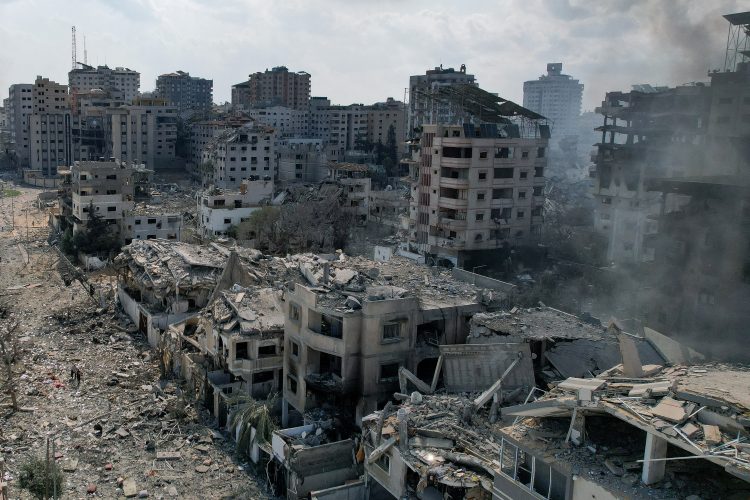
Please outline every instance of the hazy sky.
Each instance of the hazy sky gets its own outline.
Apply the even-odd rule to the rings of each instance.
[[[608,90],[628,90],[633,83],[676,84],[706,79],[706,70],[723,66],[728,24],[720,15],[750,9],[748,3],[737,0],[502,0],[490,1],[328,0],[0,0],[0,98],[5,97],[11,83],[32,83],[37,74],[65,84],[71,64],[71,25],[77,25],[78,60],[83,62],[83,38],[86,34],[89,65],[126,66],[141,72],[141,91],[153,90],[156,75],[180,69],[214,81],[214,101],[230,100],[230,85],[246,80],[249,73],[280,65],[312,74],[312,94],[328,96],[336,104],[369,103],[392,97],[402,100],[409,76],[439,65],[458,68],[463,62],[482,88],[521,103],[523,81],[542,75],[548,62],[563,62],[565,72],[584,82],[584,109],[594,108]]]

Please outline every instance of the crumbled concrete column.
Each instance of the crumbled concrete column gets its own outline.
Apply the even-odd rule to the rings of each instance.
[[[664,479],[666,462],[665,460],[660,460],[652,461],[655,459],[662,459],[666,458],[668,444],[666,440],[652,433],[647,433],[642,474],[642,482],[647,485],[654,484]]]
[[[286,428],[287,426],[288,428],[289,413],[288,402],[285,398],[282,398],[282,427]]]

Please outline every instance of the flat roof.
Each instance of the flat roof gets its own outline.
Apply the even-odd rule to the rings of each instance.
[[[723,17],[733,25],[741,25],[750,24],[750,11],[745,12],[724,15]]]

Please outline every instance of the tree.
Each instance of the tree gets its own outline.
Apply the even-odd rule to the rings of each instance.
[[[71,255],[75,255],[79,252],[90,254],[108,254],[111,252],[118,252],[121,247],[118,236],[111,231],[111,227],[104,218],[96,213],[93,202],[89,202],[88,211],[89,217],[84,230],[74,234],[70,231],[66,231],[61,241],[61,247],[63,251]]]
[[[235,408],[229,420],[229,426],[234,429],[239,428],[239,435],[236,442],[237,450],[245,455],[255,442],[267,443],[271,441],[273,431],[277,428],[271,414],[278,399],[278,394],[270,394],[265,401],[259,401],[246,394],[239,394],[229,399],[229,405]]]

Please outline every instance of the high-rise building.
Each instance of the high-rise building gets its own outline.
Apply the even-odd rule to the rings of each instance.
[[[81,65],[81,67],[72,70],[68,73],[70,92],[73,95],[79,92],[85,92],[94,89],[101,89],[106,91],[119,90],[122,94],[124,99],[130,102],[138,96],[140,85],[140,74],[136,71],[127,68],[119,67],[112,69],[105,65],[96,67],[85,65]]]
[[[295,137],[299,138],[308,137],[308,120],[309,112],[306,110],[299,110],[282,106],[270,106],[272,107],[254,108],[247,110],[247,115],[258,123],[274,128],[277,133],[277,137]]]
[[[411,166],[410,240],[419,252],[437,261],[448,261],[462,268],[472,252],[497,249],[529,244],[538,240],[542,233],[547,139],[536,131],[524,138],[515,133],[506,134],[494,123],[477,128],[467,124],[463,126],[422,125],[419,160]]]
[[[144,164],[152,169],[171,164],[175,158],[175,147],[177,131],[177,112],[175,107],[168,104],[165,99],[145,95],[135,99],[132,104],[111,110],[111,142],[112,152],[111,156],[120,161]]]
[[[577,80],[568,75],[562,74],[562,63],[547,63],[547,74],[541,76],[536,80],[524,82],[523,106],[546,117],[549,121],[554,147],[563,138],[577,135],[577,120],[581,112],[582,96],[584,85]]]
[[[33,113],[32,90],[33,84],[14,84],[9,87],[9,95],[6,107],[10,143],[9,148],[15,159],[20,167],[28,167],[30,157],[29,130],[28,117]]]
[[[177,108],[177,112],[181,115],[192,112],[206,113],[211,110],[213,103],[212,93],[213,81],[197,77],[192,77],[188,72],[178,71],[173,73],[163,74],[158,77],[156,83],[156,92],[158,96],[164,98],[169,103]]]
[[[439,124],[444,125],[455,124],[457,118],[454,114],[454,107],[442,100],[438,100],[434,96],[435,91],[441,87],[447,87],[467,84],[477,86],[474,75],[466,73],[466,65],[461,65],[459,72],[452,68],[443,69],[442,65],[426,72],[424,75],[415,75],[410,77],[409,86],[409,103],[408,120],[406,133],[409,138],[420,136],[414,130],[424,124]]]
[[[309,104],[311,88],[310,83],[310,74],[302,71],[294,73],[289,71],[287,67],[281,66],[263,72],[257,72],[250,75],[248,81],[237,84],[232,87],[232,105],[247,108],[255,107],[282,106],[299,110],[306,110]]]
[[[32,170],[40,170],[43,176],[55,176],[59,165],[70,165],[77,157],[72,141],[74,124],[71,119],[71,110],[67,86],[38,76],[32,88],[32,114],[28,117],[29,127],[30,158],[29,165]]]

